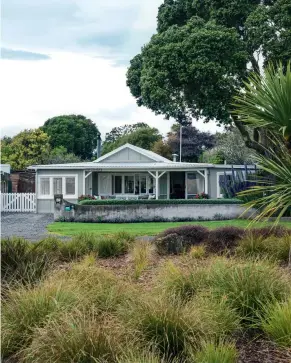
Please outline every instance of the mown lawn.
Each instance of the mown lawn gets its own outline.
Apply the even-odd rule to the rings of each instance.
[[[202,225],[211,229],[224,226],[233,226],[246,228],[251,221],[235,219],[233,220],[217,221],[210,221],[178,222],[170,222],[124,223],[85,223],[63,222],[55,222],[47,226],[48,231],[52,233],[67,236],[72,236],[82,232],[92,232],[101,235],[108,235],[123,231],[131,233],[137,236],[153,236],[166,229],[183,225],[196,224]],[[271,226],[271,223],[263,222],[256,224],[256,227]],[[291,222],[282,222],[281,224],[291,229]]]

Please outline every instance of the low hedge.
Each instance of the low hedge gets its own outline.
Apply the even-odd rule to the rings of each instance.
[[[170,205],[177,204],[175,205],[184,204],[213,204],[217,205],[222,204],[240,204],[243,202],[238,199],[191,199],[187,200],[183,199],[163,200],[164,199],[156,200],[157,199],[149,200],[127,200],[109,199],[107,200],[83,200],[79,202],[79,205],[140,205],[152,205],[156,204],[163,205]]]

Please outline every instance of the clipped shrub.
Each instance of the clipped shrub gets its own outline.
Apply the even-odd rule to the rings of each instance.
[[[218,199],[187,199],[189,200],[181,199],[177,199],[165,200],[161,199],[157,200],[154,199],[150,200],[120,200],[116,199],[110,200],[111,199],[103,200],[83,200],[78,203],[81,205],[134,205],[132,204],[141,205],[151,205],[158,204],[162,205],[185,204],[213,204],[217,205],[224,204],[240,204],[243,202],[239,199],[231,198],[222,198]]]
[[[3,285],[18,283],[24,284],[37,282],[41,279],[54,262],[55,258],[52,254],[46,253],[39,250],[38,245],[29,242],[22,238],[9,238],[1,240],[1,276]]]
[[[238,243],[243,237],[245,233],[244,229],[237,227],[221,227],[210,231],[208,237],[207,245],[207,249],[211,252],[216,253],[220,253],[233,250],[237,245]]]
[[[81,310],[75,310],[72,312],[63,314],[56,319],[50,320],[44,327],[35,330],[31,345],[21,353],[25,362],[38,363],[63,362],[113,362],[120,352],[122,347],[124,331],[113,319],[108,316],[102,318],[92,310],[88,312]]]
[[[263,318],[261,324],[262,328],[269,336],[273,340],[279,345],[284,347],[291,348],[291,297],[288,300],[282,303],[276,303],[268,307],[265,312],[265,318]]]
[[[271,236],[278,237],[282,237],[286,235],[291,235],[291,229],[289,228],[287,228],[281,225],[277,225],[279,226],[265,227],[257,228],[253,228],[251,229],[251,233],[255,236],[260,236],[264,238],[267,238]]]
[[[161,254],[178,254],[188,250],[194,245],[198,245],[202,243],[207,240],[209,234],[208,229],[202,226],[196,225],[184,225],[182,226],[168,229],[159,234],[155,240],[157,251]]]
[[[77,299],[75,293],[64,285],[59,285],[47,283],[33,288],[28,288],[22,287],[16,290],[11,290],[2,305],[2,355],[6,357],[16,352],[29,345],[31,341],[33,332],[35,328],[43,326],[52,316],[62,310],[73,306]]]
[[[235,344],[231,343],[223,342],[216,343],[212,342],[205,342],[199,350],[195,353],[192,356],[193,361],[201,363],[236,363],[237,361],[238,353],[236,349]]]
[[[283,301],[290,292],[291,285],[290,279],[286,274],[284,270],[266,260],[259,261],[236,261],[238,260],[228,261],[225,259],[219,259],[212,266],[209,272],[209,284],[213,294],[220,298],[225,298],[230,306],[238,312],[243,322],[249,324],[257,322],[258,318],[264,311],[264,306],[277,301]]]

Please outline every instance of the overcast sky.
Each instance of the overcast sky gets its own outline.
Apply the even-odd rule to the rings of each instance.
[[[1,90],[1,134],[12,136],[24,128],[34,128],[42,125],[48,118],[62,114],[83,114],[95,122],[103,136],[114,127],[128,123],[145,122],[160,129],[165,134],[169,129],[172,122],[164,120],[162,116],[157,116],[148,109],[138,107],[126,86],[126,72],[130,59],[139,52],[141,47],[155,31],[157,10],[163,0],[2,0],[2,13]],[[202,130],[215,131],[215,125],[200,122],[195,125]]]

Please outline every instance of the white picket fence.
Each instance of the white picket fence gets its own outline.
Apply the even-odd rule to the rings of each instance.
[[[4,212],[36,212],[36,194],[34,193],[1,193],[1,211]]]

